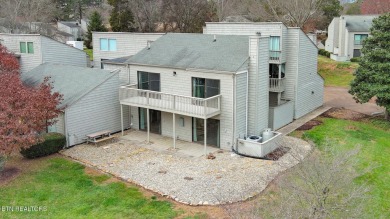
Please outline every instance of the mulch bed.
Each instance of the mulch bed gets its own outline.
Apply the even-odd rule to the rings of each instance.
[[[369,117],[367,115],[357,112],[343,108],[332,108],[320,116],[331,118],[341,119],[348,120],[359,121]]]
[[[282,157],[291,149],[287,147],[280,147],[278,148],[272,152],[268,154],[264,157],[266,159],[275,161],[280,160],[278,159]]]
[[[296,129],[300,131],[309,130],[316,126],[320,125],[324,122],[316,120],[312,120],[308,122]]]
[[[18,168],[14,167],[7,167],[1,172],[0,173],[0,185],[4,184],[11,180],[17,176],[19,175],[20,171]]]

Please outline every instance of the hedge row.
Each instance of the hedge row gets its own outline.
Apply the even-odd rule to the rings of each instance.
[[[351,58],[350,61],[353,62],[360,62],[360,57],[353,57],[355,58]]]
[[[330,58],[331,53],[327,51],[324,49],[319,49],[318,52],[319,55],[325,56],[329,58]]]
[[[22,149],[21,152],[22,155],[27,158],[35,158],[45,156],[59,152],[64,147],[66,143],[66,139],[65,136],[59,133],[46,133],[48,134],[44,134],[44,141],[42,142],[25,149]]]

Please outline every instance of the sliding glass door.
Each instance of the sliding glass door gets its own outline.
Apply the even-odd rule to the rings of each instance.
[[[209,79],[201,78],[192,78],[192,95],[193,97],[206,98],[214,96],[220,94],[220,81],[218,80]]]
[[[159,73],[155,73],[143,72],[139,71],[138,74],[138,89],[141,89],[155,91],[160,91],[160,75]]]
[[[211,119],[207,119],[207,145],[209,145],[214,146],[219,148],[220,146],[220,122],[219,120]],[[204,119],[194,118],[193,119],[193,142],[204,144]]]
[[[161,134],[161,111],[155,110],[150,109],[149,114],[150,118],[149,125],[147,122],[147,109],[145,108],[139,108],[139,129],[143,131],[147,131],[147,128],[150,124],[150,132],[152,133]]]

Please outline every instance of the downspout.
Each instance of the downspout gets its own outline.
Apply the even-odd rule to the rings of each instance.
[[[235,113],[237,109],[236,100],[236,92],[237,80],[236,82],[237,73],[233,75],[233,109],[235,110],[232,110],[233,121],[232,125],[233,125],[232,131],[233,129],[232,144],[232,149],[234,152],[234,147],[236,143],[235,138],[236,140],[236,126],[237,122],[236,113]]]
[[[66,139],[66,146],[64,147],[68,148],[69,146],[69,138],[68,133],[67,118],[67,111],[65,108],[64,113],[64,124],[65,134],[64,132]]]
[[[299,73],[299,56],[300,40],[300,33],[298,30],[298,36],[297,55],[296,76],[295,83],[296,81],[295,86],[295,92],[294,109],[294,119],[296,115],[297,98],[298,94],[298,88],[297,90],[298,86],[299,78],[298,79]]]
[[[246,129],[245,134],[247,137],[248,133],[248,113],[249,105],[248,107],[249,100],[249,96],[248,98],[249,94],[249,74],[248,72],[250,71],[247,71],[246,74],[247,79],[246,90],[246,122],[245,120],[246,124]]]

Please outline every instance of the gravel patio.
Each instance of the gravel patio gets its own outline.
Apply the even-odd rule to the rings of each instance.
[[[153,149],[154,143],[148,143],[137,136],[142,135],[137,130],[119,138],[117,142],[99,146],[83,144],[61,151],[63,155],[70,157],[83,163],[101,170],[160,194],[171,198],[181,203],[193,205],[215,205],[242,201],[259,194],[281,172],[299,163],[299,159],[305,157],[312,148],[307,142],[285,135],[280,142],[280,145],[291,149],[277,161],[255,159],[240,156],[228,151],[212,150],[215,159],[208,159],[204,156],[188,156],[183,147],[179,150],[175,150],[168,146],[164,149],[156,145],[157,150]],[[179,145],[194,144],[183,141],[178,141]],[[203,151],[202,145],[198,145],[199,151]],[[160,138],[166,138],[168,143],[170,138],[160,136]]]

